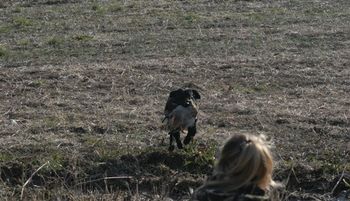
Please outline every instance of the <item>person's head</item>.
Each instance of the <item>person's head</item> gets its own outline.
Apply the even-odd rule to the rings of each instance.
[[[238,135],[234,135],[228,139],[221,149],[214,168],[214,175],[215,180],[207,181],[207,185],[225,191],[233,191],[246,186],[255,185],[264,190],[268,190],[270,186],[274,183],[272,179],[273,163],[273,159],[268,145],[263,136],[257,136],[240,134]]]

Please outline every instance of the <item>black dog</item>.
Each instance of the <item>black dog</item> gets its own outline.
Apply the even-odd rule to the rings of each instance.
[[[196,127],[198,109],[194,101],[201,98],[197,90],[190,89],[182,90],[184,89],[180,89],[171,92],[167,101],[164,112],[165,117],[162,121],[167,120],[167,126],[170,131],[169,132],[170,138],[170,142],[169,151],[173,151],[175,147],[174,144],[174,138],[176,141],[178,149],[182,149],[183,147],[182,143],[180,139],[180,132],[186,130],[188,131],[183,143],[186,145],[192,140],[196,133]]]

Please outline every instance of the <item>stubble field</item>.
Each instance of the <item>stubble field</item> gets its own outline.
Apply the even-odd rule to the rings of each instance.
[[[166,0],[150,1],[37,0],[33,1],[5,0],[0,3],[0,200],[187,200],[192,190],[199,186],[211,171],[217,149],[231,133],[265,134],[271,141],[276,162],[275,179],[286,186],[277,192],[282,200],[330,200],[350,195],[350,2],[346,0],[240,1],[197,1],[193,0],[175,1]],[[201,94],[198,131],[193,143],[184,150],[167,151],[168,136],[161,123],[164,106],[169,92],[180,87],[196,88]]]

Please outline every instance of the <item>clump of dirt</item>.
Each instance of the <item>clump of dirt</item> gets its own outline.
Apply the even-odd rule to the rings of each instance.
[[[109,159],[103,162],[94,162],[89,165],[85,162],[81,162],[81,167],[69,167],[69,163],[63,162],[66,166],[57,171],[51,167],[45,168],[36,173],[31,180],[31,185],[42,186],[48,189],[63,185],[69,187],[78,187],[86,191],[106,189],[117,189],[131,191],[138,190],[147,192],[166,188],[172,195],[188,194],[190,188],[195,188],[202,184],[204,177],[211,172],[212,164],[199,156],[190,154],[186,152],[148,151],[135,155],[129,154],[123,155],[116,159]],[[32,166],[26,166],[20,163],[9,163],[0,167],[0,171],[1,179],[7,182],[7,184],[12,186],[21,185],[27,180],[36,169]],[[73,175],[72,169],[81,169],[80,173]]]
[[[87,180],[91,180],[103,177],[113,177],[124,176],[130,178],[126,181],[129,185],[125,185],[125,181],[121,183],[119,182],[108,182],[108,185],[115,185],[119,187],[132,186],[138,185],[138,188],[151,190],[153,188],[159,188],[164,184],[176,187],[174,190],[178,193],[187,191],[189,187],[194,187],[199,186],[205,176],[211,172],[212,168],[212,163],[208,162],[203,162],[206,160],[199,156],[187,154],[186,152],[174,152],[153,151],[149,152],[144,152],[138,155],[130,155],[132,154],[122,155],[119,159],[111,160],[107,160],[106,162],[99,165],[88,170],[88,175],[92,175],[94,177]],[[102,181],[97,184],[97,185],[101,185]]]
[[[348,190],[344,183],[343,183],[336,187],[336,182],[340,180],[339,176],[333,179],[325,172],[324,168],[315,168],[309,165],[301,163],[299,163],[289,168],[279,171],[277,170],[275,177],[276,181],[281,181],[285,184],[283,192],[287,194],[288,200],[315,200],[315,195],[324,195],[317,199],[324,200],[326,196],[331,197],[331,191],[333,191],[333,196],[338,197],[339,193],[345,190]],[[343,175],[344,179],[346,180],[348,174]]]
[[[156,152],[144,153],[139,155],[139,161],[140,159],[142,165],[147,167],[148,166],[153,166],[162,165],[162,164],[168,167],[173,170],[179,171],[188,172],[192,174],[209,174],[212,168],[212,163],[211,163],[202,157],[204,156],[196,155],[190,155],[182,153],[174,152],[164,152],[154,151]],[[208,162],[210,163],[205,163]]]
[[[294,190],[302,188],[306,190],[307,191],[312,191],[316,193],[325,193],[329,190],[330,186],[328,181],[324,174],[324,170],[320,168],[316,169],[308,165],[302,164],[297,164],[297,165],[286,171],[289,171],[289,178],[287,186],[288,189],[292,189]]]

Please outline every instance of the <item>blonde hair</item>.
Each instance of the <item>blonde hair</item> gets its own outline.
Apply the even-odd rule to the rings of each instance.
[[[220,154],[214,168],[213,179],[208,180],[204,185],[204,186],[226,192],[230,192],[238,189],[242,187],[246,187],[252,185],[258,186],[263,190],[268,190],[275,183],[272,179],[273,165],[273,158],[264,136],[257,136],[240,134],[230,137],[220,150]]]

